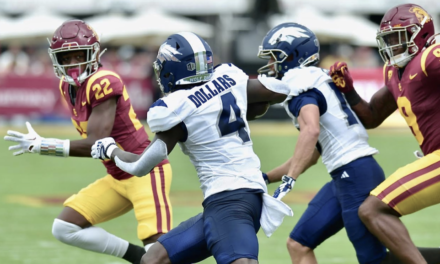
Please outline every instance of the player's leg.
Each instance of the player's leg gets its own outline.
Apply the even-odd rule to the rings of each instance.
[[[214,194],[205,199],[203,203],[204,209],[203,218],[204,216],[204,232],[208,248],[216,260],[218,264],[241,263],[258,263],[258,240],[256,234],[260,227],[260,220],[262,209],[262,190],[244,189],[236,189],[238,190],[226,191]]]
[[[111,234],[99,227],[93,225],[115,218],[131,210],[132,206],[130,202],[115,191],[113,184],[114,179],[109,174],[107,176],[96,181],[80,191],[79,193],[68,198],[64,204],[65,207],[59,216],[54,221],[52,229],[53,235],[61,242],[87,250],[110,255],[122,258],[132,263],[139,263],[142,256],[145,252],[144,248],[132,244],[125,240]]]
[[[203,229],[204,225],[203,216],[204,215],[200,214],[183,222],[166,234],[160,237],[157,242],[153,244],[142,258],[142,264],[166,264],[171,263],[175,264],[184,263],[197,263],[207,258],[212,255],[208,250]]]
[[[371,192],[371,194],[361,206],[359,210],[359,216],[371,232],[378,237],[387,248],[401,260],[407,263],[427,263],[410,238],[408,231],[399,218],[400,216],[412,213],[440,202],[440,197],[438,194],[440,190],[440,151],[436,151],[406,166],[399,169]]]
[[[371,156],[355,160],[331,173],[336,187],[336,194],[342,209],[342,215],[346,231],[349,238],[355,249],[359,264],[379,264],[386,257],[386,250],[382,243],[372,234],[368,230],[358,216],[358,210],[363,201],[368,197],[370,192],[382,182],[385,178],[383,170]]]
[[[122,195],[131,201],[133,205],[135,215],[138,222],[138,237],[144,244],[146,251],[162,235],[170,230],[172,226],[172,209],[169,196],[172,176],[172,172],[170,164],[155,167],[150,173],[143,177],[134,177],[121,182],[123,185]]]
[[[313,250],[324,241],[336,233],[343,228],[343,223],[341,215],[341,209],[338,201],[334,193],[335,190],[333,180],[322,187],[321,189],[310,202],[306,210],[295,226],[288,239],[287,243],[287,247],[293,264],[312,264],[317,263],[317,261]]]

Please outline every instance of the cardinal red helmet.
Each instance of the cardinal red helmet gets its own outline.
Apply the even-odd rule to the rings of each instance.
[[[428,14],[428,12],[418,5],[412,4],[404,4],[391,8],[384,16],[380,24],[380,28],[377,34],[377,40],[380,55],[385,62],[396,67],[403,67],[416,55],[426,47],[429,46],[434,39],[430,37],[434,36],[434,27],[431,15]]]
[[[48,39],[50,46],[48,50],[50,58],[52,60],[55,73],[58,78],[64,77],[64,81],[76,86],[80,86],[81,83],[98,70],[100,57],[100,44],[98,36],[94,30],[87,24],[83,21],[79,20],[70,20],[63,23],[55,32],[51,40]],[[85,51],[86,58],[85,62],[73,64],[63,65],[60,61],[60,55],[65,52],[79,51],[80,50]],[[82,66],[85,65],[85,70]]]

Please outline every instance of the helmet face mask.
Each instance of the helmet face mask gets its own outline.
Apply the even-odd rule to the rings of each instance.
[[[49,50],[49,55],[53,63],[54,71],[56,76],[61,79],[63,76],[65,81],[73,85],[78,86],[98,70],[99,66],[99,43],[95,43],[92,45],[87,46],[83,46],[76,48],[72,47],[55,49],[56,50]],[[78,51],[84,51],[85,57],[85,61],[72,64],[64,64],[61,59],[65,53],[75,52]],[[73,77],[69,72],[76,72]]]
[[[434,28],[432,18],[424,9],[417,5],[413,4],[402,4],[391,9],[383,16],[376,38],[380,55],[384,62],[390,66],[401,68],[406,66],[409,62],[414,57],[426,47],[431,44],[429,41],[434,34]]]
[[[258,57],[269,61],[268,64],[258,69],[258,74],[266,74],[271,77],[280,78],[289,70],[296,67],[303,67],[316,65],[319,61],[319,51],[320,49],[319,42],[314,33],[304,26],[296,23],[284,23],[275,27],[267,33],[259,48]]]
[[[165,94],[206,82],[212,79],[213,72],[213,54],[211,49],[207,42],[195,34],[190,32],[180,32],[169,37],[161,46],[153,66],[160,89]]]
[[[100,58],[104,51],[100,53],[100,45],[98,37],[95,31],[83,21],[79,20],[71,20],[62,24],[55,32],[51,40],[48,40],[50,45],[48,52],[53,64],[55,75],[59,78],[68,83],[75,86],[79,86],[89,77],[98,71]],[[60,59],[68,52],[74,52],[77,51],[84,51],[85,55],[85,61],[72,64],[64,64]]]

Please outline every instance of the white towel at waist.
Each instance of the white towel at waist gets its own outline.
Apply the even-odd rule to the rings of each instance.
[[[268,238],[273,234],[273,233],[282,223],[285,216],[293,216],[293,212],[290,207],[283,202],[271,196],[264,192],[263,197],[263,205],[262,212],[260,220],[261,227]]]

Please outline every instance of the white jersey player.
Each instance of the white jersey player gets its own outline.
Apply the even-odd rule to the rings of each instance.
[[[358,216],[358,208],[374,188],[384,180],[384,173],[372,156],[378,151],[367,144],[368,135],[341,93],[324,70],[313,66],[319,61],[319,43],[314,33],[304,26],[296,23],[284,23],[270,30],[260,46],[259,57],[268,60],[268,64],[260,69],[259,73],[266,73],[286,83],[292,92],[285,93],[289,96],[283,103],[286,111],[299,131],[298,139],[293,156],[285,163],[269,172],[265,176],[268,182],[280,180],[282,176],[297,179],[300,174],[316,163],[320,155],[332,178],[315,196],[291,233],[287,245],[292,263],[317,263],[313,250],[324,241],[345,227],[347,234],[355,249],[359,263],[382,263],[387,253],[385,248],[376,237],[372,235],[362,223]],[[303,91],[299,96],[296,91]]]
[[[310,90],[309,93],[316,93],[324,101],[317,106],[321,106],[319,121],[319,134],[316,147],[322,158],[322,161],[325,165],[329,173],[342,166],[361,157],[373,155],[379,153],[376,149],[369,146],[368,141],[368,134],[356,115],[352,111],[342,95],[337,89],[328,74],[318,67],[311,66],[309,67],[298,67],[290,70],[284,74],[282,80],[295,90],[300,86],[302,90]],[[290,95],[283,104],[286,111],[292,119],[295,126],[300,130],[298,115],[292,110],[296,107],[297,97],[292,100],[294,96]]]
[[[290,89],[282,82],[272,78],[263,78],[252,80],[242,71],[232,64],[224,64],[213,69],[213,55],[210,47],[203,39],[192,33],[184,32],[170,36],[160,48],[154,67],[160,86],[166,96],[153,104],[148,113],[148,125],[156,135],[149,147],[140,155],[124,152],[116,146],[111,138],[99,139],[92,148],[92,157],[101,159],[110,158],[114,159],[118,167],[127,172],[140,176],[149,171],[158,163],[167,157],[177,143],[196,168],[204,195],[203,213],[191,218],[161,237],[147,252],[141,263],[196,263],[212,255],[218,263],[258,263],[258,241],[256,235],[261,225],[267,236],[281,223],[284,216],[293,214],[289,207],[280,201],[266,194],[267,190],[260,169],[260,161],[253,151],[246,116],[249,102],[279,102],[287,98],[285,94],[275,93],[271,91],[286,91]]]

